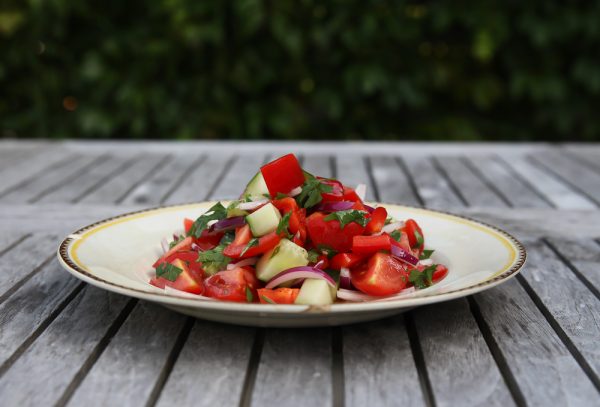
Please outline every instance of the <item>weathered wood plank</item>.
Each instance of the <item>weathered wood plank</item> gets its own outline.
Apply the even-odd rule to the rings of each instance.
[[[54,314],[74,291],[78,287],[83,283],[66,273],[59,265],[57,261],[53,262],[45,266],[10,297],[0,305],[0,371],[9,358],[14,357],[18,349]]]
[[[414,311],[415,322],[436,405],[441,406],[469,405],[506,406],[515,404],[510,392],[502,376],[470,311],[466,299],[459,299],[442,304],[422,307]]]
[[[514,279],[489,291],[475,296],[476,305],[503,357],[525,402],[529,405],[545,406],[549,405],[572,406],[585,406],[586,402],[597,397],[597,392],[593,385],[516,279]]]
[[[19,203],[32,202],[49,192],[65,183],[70,182],[78,176],[84,171],[98,163],[99,157],[97,156],[86,155],[77,157],[70,161],[68,165],[62,165],[43,173],[27,184],[4,195],[0,198],[0,202],[5,203]]]
[[[221,180],[215,179],[217,183],[213,196],[215,200],[226,199],[237,199],[243,192],[244,187],[259,170],[261,165],[267,160],[266,155],[257,155],[247,156],[237,156],[234,162],[227,165],[229,168]]]
[[[206,159],[192,169],[190,173],[173,192],[169,194],[165,201],[166,204],[197,202],[205,199],[220,178],[221,174],[228,169],[228,164],[231,158],[230,156],[214,155],[209,155]]]
[[[343,359],[344,367],[345,399],[347,406],[420,406],[425,405],[425,399],[420,390],[419,379],[407,332],[407,328],[403,317],[401,316],[356,326],[343,327]]]
[[[600,354],[598,346],[598,338],[600,338],[600,321],[598,317],[600,313],[600,299],[595,296],[553,252],[549,247],[538,241],[525,241],[528,249],[528,272],[523,274],[524,279],[567,337],[584,357],[598,379],[600,375]]]
[[[434,166],[430,157],[408,157],[402,157],[409,173],[413,180],[419,194],[423,200],[426,207],[430,208],[447,210],[449,208],[461,208],[466,206],[457,194],[453,190],[451,186],[445,178],[439,172]]]
[[[575,267],[576,271],[580,273],[582,277],[586,280],[600,293],[600,244],[590,239],[585,239],[581,238],[568,240],[555,238],[548,238],[550,244],[565,258]],[[600,228],[598,233],[600,236]]]
[[[447,175],[462,197],[470,206],[491,207],[508,207],[507,203],[476,174],[466,165],[463,157],[454,157],[443,156],[436,157],[435,161],[439,166]]]
[[[101,349],[100,343],[109,332],[117,317],[122,314],[128,301],[127,297],[114,294],[87,285],[23,354],[16,360],[12,366],[0,379],[0,397],[5,405],[52,405],[58,402],[87,360],[93,358],[94,352]]]
[[[25,186],[46,172],[68,164],[71,160],[75,158],[75,155],[64,150],[49,149],[34,160],[28,160],[6,168],[0,172],[0,196],[20,187]]]
[[[565,184],[546,172],[534,165],[524,157],[510,155],[501,157],[504,162],[509,165],[524,179],[534,188],[547,198],[556,208],[565,209],[596,209],[598,206],[589,199],[570,188]]]
[[[537,193],[529,186],[524,184],[517,174],[508,170],[505,164],[497,159],[496,156],[488,155],[474,155],[467,158],[467,162],[469,162],[472,167],[477,169],[481,176],[487,180],[488,184],[493,185],[496,189],[512,206],[517,207],[547,208],[551,206]]]
[[[22,240],[28,237],[26,234],[17,231],[11,230],[13,231],[0,231],[0,260],[1,256],[7,253]]]
[[[397,203],[413,206],[420,206],[421,202],[415,194],[409,178],[400,166],[396,158],[391,156],[374,156],[369,158],[370,168],[375,181],[378,195],[376,198],[382,202]]]
[[[330,178],[334,176],[334,172],[332,164],[332,157],[328,155],[320,155],[312,154],[310,155],[306,155],[302,157],[302,165],[303,169],[316,176],[322,176],[320,177]]]
[[[130,163],[128,158],[120,156],[110,156],[102,159],[98,165],[91,167],[88,171],[84,172],[76,179],[71,182],[63,183],[36,201],[40,203],[74,203],[106,181],[114,176],[118,176]]]
[[[240,400],[255,333],[255,329],[220,324],[197,320],[188,338],[158,399],[157,406],[208,406],[206,407],[237,405]]]
[[[50,235],[35,235],[23,241],[3,256],[0,265],[0,301],[10,292],[13,287],[34,272],[52,256],[58,244],[56,236]]]
[[[357,155],[339,155],[334,157],[335,169],[335,177],[339,179],[344,185],[354,188],[360,184],[364,184],[367,186],[366,199],[368,201],[375,201],[374,186],[370,176],[363,156]]]
[[[146,405],[156,381],[165,365],[186,318],[182,315],[148,302],[140,302],[135,307],[125,322],[70,399],[69,405],[78,406],[108,406],[112,405],[141,406]],[[199,377],[194,374],[194,380]]]
[[[166,164],[168,157],[164,155],[156,155],[144,154],[133,159],[134,162],[119,174],[88,194],[79,201],[81,203],[105,204],[119,202],[139,183],[143,181],[147,177],[159,169],[162,165]]]
[[[538,165],[560,177],[564,182],[576,188],[581,193],[585,195],[595,203],[600,205],[600,173],[589,168],[579,163],[573,159],[557,152],[546,152],[538,154],[532,155],[529,157]]]
[[[272,329],[266,332],[263,350],[258,368],[252,399],[252,405],[259,406],[267,405],[288,406],[326,406],[332,404],[332,380],[331,329],[309,329],[287,330]]]

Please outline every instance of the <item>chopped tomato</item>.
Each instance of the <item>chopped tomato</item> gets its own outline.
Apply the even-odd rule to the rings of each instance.
[[[305,224],[306,216],[306,211],[304,208],[300,209],[294,199],[290,197],[274,200],[271,202],[283,215],[290,213],[289,224],[289,231],[294,237],[293,242],[303,247],[306,237],[306,228]]]
[[[246,302],[251,298],[251,302],[256,301],[257,288],[259,287],[259,283],[253,271],[242,268],[236,268],[231,270],[224,270],[219,272],[208,278],[204,281],[205,295],[214,298],[225,301]]]
[[[225,232],[209,232],[208,230],[204,230],[199,238],[194,238],[194,243],[196,243],[202,251],[209,250],[213,249],[214,247],[218,246]]]
[[[381,250],[390,250],[391,246],[390,239],[388,235],[382,234],[383,235],[369,236],[354,236],[353,239],[352,252],[358,254],[369,254],[377,252]]]
[[[258,244],[247,248],[248,242],[244,244],[236,244],[234,241],[223,250],[223,255],[236,259],[247,258],[256,256],[267,252],[275,247],[280,242],[281,238],[276,232],[272,232],[259,238],[258,239]]]
[[[382,207],[377,207],[371,214],[370,220],[366,227],[365,233],[372,234],[380,232],[385,224],[385,220],[387,219],[387,210]]]
[[[350,271],[352,284],[359,290],[370,295],[380,296],[391,295],[397,293],[406,287],[408,280],[408,273],[405,265],[388,254],[379,252],[372,256],[368,263],[354,269]]]
[[[355,222],[350,222],[342,229],[338,220],[333,220],[325,221],[325,214],[321,212],[315,212],[307,218],[307,228],[308,234],[314,246],[319,249],[324,247],[333,249],[338,252],[349,252],[352,247],[352,240],[354,236],[363,234],[365,228]]]
[[[162,277],[155,277],[150,280],[150,284],[163,289],[165,286],[169,286],[175,289],[195,294],[202,294],[203,288],[201,279],[197,279],[182,259],[175,259],[171,264],[182,270],[175,281],[171,281]]]
[[[352,253],[337,253],[331,260],[330,264],[330,268],[335,270],[339,270],[342,268],[347,268],[349,269],[354,267],[364,260],[365,260],[366,256],[360,254]]]
[[[160,264],[165,261],[166,258],[179,251],[187,251],[191,250],[191,246],[193,242],[193,239],[190,235],[174,246],[156,261],[151,267],[156,268]]]
[[[323,184],[329,186],[333,189],[329,192],[321,193],[322,198],[322,202],[329,202],[340,201],[344,200],[344,188],[342,183],[336,180],[319,177],[316,178]]]
[[[447,267],[441,264],[438,264],[433,274],[432,278],[432,282],[435,283],[445,278],[448,273],[448,271]]]
[[[302,169],[295,155],[291,154],[287,154],[261,167],[261,172],[271,196],[275,196],[279,193],[288,193],[293,189],[303,184],[305,179]]]
[[[407,233],[403,231],[401,231],[401,235],[399,241],[397,241],[390,236],[390,240],[391,244],[393,244],[401,248],[407,252],[412,253],[413,251],[410,246],[410,244]]]
[[[424,247],[424,236],[422,231],[420,227],[415,220],[411,219],[407,219],[405,223],[404,231],[407,233],[410,245],[411,248],[417,250],[420,255]]]
[[[249,225],[247,224],[243,226],[236,229],[234,239],[231,245],[245,245],[251,240],[252,236],[251,230]]]
[[[360,202],[362,203],[362,201],[353,188],[348,187],[344,186],[343,191],[343,200],[345,201]]]
[[[284,288],[270,289],[262,288],[257,290],[259,299],[261,303],[294,304],[295,300],[299,293],[300,289],[294,288]]]
[[[184,221],[183,221],[185,233],[188,234],[192,227],[194,223],[194,220],[188,218],[184,218]]]
[[[202,281],[204,274],[201,263],[195,262],[198,258],[198,252],[194,251],[182,251],[174,253],[165,259],[159,261],[157,266],[164,262],[172,264],[175,260],[179,259],[185,262],[194,278],[198,281]]]

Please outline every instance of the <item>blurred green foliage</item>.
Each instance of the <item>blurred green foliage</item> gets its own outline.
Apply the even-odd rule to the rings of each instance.
[[[597,110],[600,104],[600,1],[572,2],[496,2],[488,0],[449,2],[382,1],[252,0],[227,1],[203,0],[112,1],[92,2],[61,0],[4,0],[0,8],[0,132],[8,137],[213,138],[325,139],[598,140],[600,129]]]

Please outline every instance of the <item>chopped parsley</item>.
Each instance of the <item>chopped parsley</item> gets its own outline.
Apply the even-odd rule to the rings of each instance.
[[[329,258],[330,258],[336,255],[337,253],[337,251],[328,245],[321,244],[317,246],[318,249]]]
[[[289,197],[288,195],[280,192],[278,192],[275,197],[276,200],[287,198]]]
[[[223,251],[227,244],[220,244],[220,245],[211,250],[204,251],[199,253],[197,261],[198,262],[202,263],[202,268],[207,274],[212,275],[225,268],[233,260],[229,257],[224,255]]]
[[[402,232],[398,230],[395,230],[389,234],[391,238],[392,238],[396,241],[399,242],[401,238]]]
[[[312,249],[308,251],[308,259],[309,263],[316,263],[318,262],[318,258],[321,254],[321,253],[313,249]]]
[[[420,232],[418,230],[414,230],[414,235],[416,239],[416,243],[415,247],[421,247],[424,243],[424,239]]]
[[[252,247],[258,246],[259,244],[259,239],[257,238],[252,238],[245,247],[240,254],[240,256],[243,256],[246,252],[248,250]]]
[[[385,221],[384,225],[386,225],[390,224],[394,222],[394,219],[390,217],[387,217]]]
[[[349,209],[351,210],[346,210],[334,212],[331,213],[324,218],[325,221],[338,220],[340,224],[340,228],[343,229],[347,224],[351,222],[355,222],[360,225],[364,227],[369,223],[370,219],[366,217],[367,212],[353,209]]]
[[[252,290],[248,287],[247,286],[245,290],[247,302],[253,302],[253,295]]]
[[[316,205],[322,201],[322,193],[328,193],[333,191],[333,186],[325,184],[321,182],[316,178],[310,174],[305,173],[305,177],[306,179],[303,185],[300,194],[295,197],[296,200],[301,207],[306,208],[310,208]]]
[[[409,282],[413,283],[416,288],[422,289],[432,285],[432,280],[433,274],[438,265],[434,264],[421,271],[415,269],[411,270],[409,276]]]
[[[424,260],[429,259],[434,251],[435,250],[425,249],[419,257],[419,260]]]
[[[291,235],[288,230],[290,218],[291,216],[291,212],[288,212],[281,218],[277,227],[276,232],[279,236],[282,233],[286,233],[287,237],[290,239]]]
[[[276,304],[276,302],[269,298],[263,295],[261,295],[262,300],[263,300],[268,303],[272,304]]]
[[[203,231],[208,228],[208,223],[214,220],[220,220],[226,218],[227,214],[227,209],[219,202],[214,205],[206,212],[203,215],[199,216],[193,224],[188,234],[196,237],[200,237]]]
[[[173,282],[176,281],[179,275],[183,270],[169,263],[162,263],[155,268],[157,278],[158,277],[161,277]]]

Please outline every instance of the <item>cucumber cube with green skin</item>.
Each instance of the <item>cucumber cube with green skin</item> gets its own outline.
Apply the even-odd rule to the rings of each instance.
[[[249,182],[246,187],[242,196],[244,197],[248,197],[252,200],[259,200],[269,196],[269,191],[263,176],[260,170]]]
[[[276,230],[279,224],[281,217],[279,210],[275,206],[270,203],[268,203],[249,215],[246,216],[246,221],[250,227],[253,236],[258,237],[263,236]]]
[[[237,207],[241,202],[242,201],[237,200],[236,201],[232,201],[227,208],[227,217],[245,216],[248,215],[248,211],[242,210]]]
[[[319,279],[306,279],[303,283],[299,293],[295,301],[295,304],[308,305],[328,305],[334,303],[334,298],[332,295],[331,287],[325,280]]]
[[[279,273],[290,268],[302,266],[306,266],[309,263],[307,250],[287,239],[282,239],[278,245],[260,258],[256,266],[256,272],[257,278],[265,282],[269,280]]]

